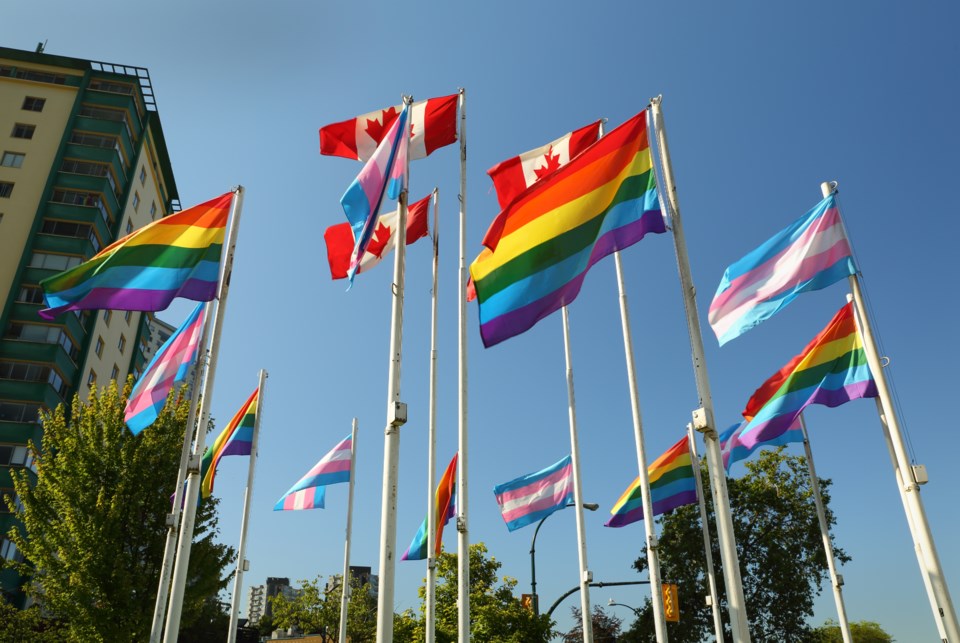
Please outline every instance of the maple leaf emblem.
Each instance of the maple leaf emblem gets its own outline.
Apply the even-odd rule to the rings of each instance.
[[[365,130],[369,137],[378,144],[380,143],[393,123],[399,115],[395,107],[391,107],[385,110],[382,110],[380,120],[366,120],[367,124]]]
[[[533,170],[539,180],[551,174],[560,167],[560,159],[559,155],[553,155],[553,150],[551,145],[544,157],[545,164]]]
[[[379,259],[381,259],[386,246],[391,236],[391,228],[378,221],[377,226],[365,251],[374,255]]]

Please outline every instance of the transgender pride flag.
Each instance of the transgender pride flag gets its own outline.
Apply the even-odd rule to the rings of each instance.
[[[278,500],[274,507],[274,511],[298,510],[318,508],[324,508],[325,490],[326,485],[349,482],[351,473],[352,435],[348,435],[344,440],[340,442]]]
[[[408,128],[408,109],[406,105],[358,176],[348,188],[340,200],[344,212],[353,230],[355,244],[348,270],[348,277],[351,285],[376,228],[379,211],[385,196],[396,200],[407,185],[407,159],[409,143]]]
[[[526,475],[495,487],[494,492],[509,531],[513,531],[540,520],[573,502],[572,457],[568,455],[556,463],[538,472]]]
[[[783,309],[801,293],[821,289],[857,272],[834,195],[832,193],[799,219],[741,259],[729,266],[726,270],[709,309],[708,319],[721,345],[737,337]]]
[[[125,422],[133,434],[137,435],[155,421],[163,408],[171,388],[178,382],[183,381],[196,358],[201,338],[203,323],[202,311],[205,304],[201,302],[180,327],[161,347],[147,366],[131,392],[125,410]]]

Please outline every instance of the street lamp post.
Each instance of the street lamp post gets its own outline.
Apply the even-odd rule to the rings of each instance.
[[[615,602],[611,597],[608,601],[608,606],[620,606],[625,607],[629,609],[634,612],[636,618],[640,619],[640,612],[639,608],[636,608],[626,604]]]
[[[531,557],[531,588],[533,609],[535,616],[539,616],[539,611],[538,596],[536,590],[535,544],[537,536],[542,525],[547,518],[553,514],[549,514],[539,521],[532,537],[530,553]],[[596,503],[582,503],[583,508],[592,511],[596,511],[600,506]],[[566,505],[567,507],[576,506],[572,502]]]

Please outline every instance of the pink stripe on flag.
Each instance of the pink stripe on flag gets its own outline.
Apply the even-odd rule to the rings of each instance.
[[[567,466],[529,485],[512,490],[506,491],[500,496],[502,506],[512,502],[517,502],[543,491],[543,490],[560,482],[564,482],[564,479],[570,477],[572,470],[572,464]]]
[[[321,462],[306,475],[310,477],[327,473],[336,472],[349,471],[350,467],[350,453],[348,450],[345,454],[345,459],[341,459]]]
[[[510,510],[504,510],[502,513],[505,521],[509,522],[515,520],[519,517],[558,505],[569,494],[569,486],[565,484],[554,485],[552,494],[542,496],[533,501]]]

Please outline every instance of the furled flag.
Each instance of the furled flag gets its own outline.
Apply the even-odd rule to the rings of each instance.
[[[556,463],[538,472],[522,476],[506,483],[495,486],[494,492],[503,517],[509,531],[513,531],[540,520],[573,503],[572,457],[568,455]]]
[[[855,323],[852,304],[847,303],[834,317],[826,327],[801,352],[757,389],[743,413],[749,422],[737,432],[736,441],[727,450],[741,448],[751,452],[761,443],[769,444],[785,432],[793,428],[798,417],[808,405],[814,404],[835,407],[854,399],[877,397],[877,388],[868,365],[861,338]]]
[[[409,110],[405,107],[358,176],[340,199],[341,204],[352,230],[355,243],[350,259],[347,276],[351,285],[357,270],[376,229],[377,216],[385,196],[396,200],[407,185],[407,157],[409,137],[403,134],[406,130]]]
[[[107,246],[89,260],[71,269],[41,281],[47,308],[39,311],[40,317],[50,320],[67,310],[104,309],[139,311],[157,311],[166,309],[174,298],[179,297],[200,301],[209,301],[217,295],[222,247],[233,193],[227,193],[215,199],[153,222]]]
[[[456,478],[458,455],[455,454],[442,477],[438,485],[435,496],[436,516],[437,523],[436,530],[435,555],[439,555],[441,550],[443,528],[456,512]],[[410,545],[401,557],[401,560],[424,560],[428,558],[427,523],[426,517],[419,528]]]
[[[132,389],[126,405],[124,417],[126,424],[133,434],[137,435],[155,421],[165,404],[169,393],[175,384],[186,379],[191,366],[196,360],[202,333],[204,303],[200,303],[177,330],[160,348],[146,367],[143,373]]]
[[[278,500],[274,507],[274,511],[298,510],[318,508],[324,508],[325,494],[325,487],[337,483],[349,482],[351,474],[352,435],[348,435],[329,452]]]
[[[834,195],[831,194],[799,219],[744,257],[727,268],[710,306],[708,319],[721,345],[737,337],[783,309],[801,293],[821,289],[857,272]]]
[[[648,471],[653,513],[656,516],[684,505],[692,504],[697,502],[695,475],[690,452],[688,438],[684,436],[648,467]],[[621,527],[644,519],[639,476],[624,492],[611,510],[612,516],[604,526],[610,527]]]
[[[251,451],[259,397],[259,386],[237,412],[216,439],[213,444],[206,449],[201,460],[201,496],[205,499],[213,493],[215,475],[220,461],[224,456],[239,455],[250,455]]]
[[[391,126],[397,119],[402,109],[402,104],[320,128],[320,153],[363,161],[369,160]],[[426,157],[436,149],[457,142],[457,112],[458,94],[414,102],[410,108],[410,159],[414,160]]]
[[[327,228],[324,234],[327,251],[327,256],[332,279],[346,279],[355,242],[352,229],[349,223],[344,222]],[[368,245],[358,268],[357,273],[365,273],[379,263],[396,245],[399,211],[394,210],[379,217],[373,237]],[[431,197],[429,195],[408,207],[406,227],[406,244],[411,244],[423,237],[428,236],[429,205]]]
[[[487,173],[493,181],[499,204],[503,210],[514,198],[532,185],[566,164],[573,158],[598,140],[600,120],[569,133],[547,144],[501,162],[489,169]]]
[[[793,443],[803,443],[803,434],[798,417],[793,425],[784,432],[765,441],[757,442],[751,447],[744,446],[740,440],[743,429],[748,426],[749,421],[745,421],[735,424],[719,435],[721,451],[724,467],[728,474],[733,463],[746,459],[756,451],[765,447],[775,447]]]
[[[636,243],[649,233],[662,233],[666,230],[660,207],[648,143],[647,115],[645,110],[629,120],[547,177],[537,182],[510,203],[496,218],[487,232],[484,244],[490,252],[482,252],[469,268],[479,303],[480,331],[485,346],[489,347],[526,331],[540,320],[573,301],[579,292],[588,269],[602,258]]]

